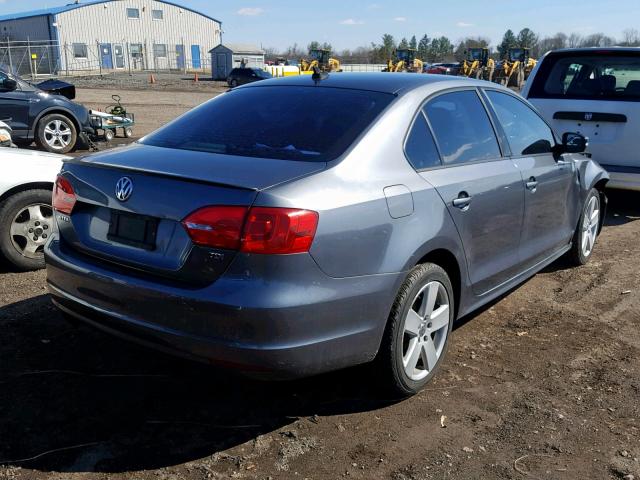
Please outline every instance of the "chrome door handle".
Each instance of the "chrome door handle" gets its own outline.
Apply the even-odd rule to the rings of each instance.
[[[569,165],[570,163],[569,161],[559,160],[557,160],[556,163],[558,166],[562,166]]]
[[[452,203],[454,207],[462,209],[462,210],[466,210],[469,206],[473,197],[469,196],[466,192],[461,192],[458,197],[452,200]]]
[[[535,177],[530,177],[530,178],[526,183],[526,188],[531,191],[535,191],[537,187],[538,183]]]

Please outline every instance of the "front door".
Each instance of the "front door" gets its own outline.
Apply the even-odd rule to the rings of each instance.
[[[184,69],[185,67],[184,45],[176,45],[176,65],[178,69]]]
[[[117,69],[121,69],[125,68],[125,64],[124,51],[123,45],[119,44],[115,44],[113,50],[115,58],[115,66]]]
[[[568,245],[572,238],[577,222],[577,214],[579,207],[579,186],[574,162],[555,157],[552,151],[555,139],[550,128],[535,111],[514,95],[494,90],[487,90],[486,94],[504,131],[511,150],[513,161],[521,171],[523,184],[525,188],[525,214],[521,242],[521,260],[525,266],[530,267],[541,262]]]
[[[10,90],[5,86],[5,82],[10,78],[4,73],[0,71],[0,120],[5,121],[12,129],[16,137],[26,136],[29,129],[29,116],[31,100],[36,100],[35,94],[22,91],[19,84],[15,90]]]
[[[191,45],[191,49],[192,67],[195,69],[199,69],[201,68],[200,47],[199,45]]]
[[[113,69],[112,48],[110,43],[104,43],[100,45],[100,52],[101,64],[102,68],[107,69]]]
[[[521,269],[519,258],[520,233],[524,211],[524,190],[520,172],[511,160],[503,157],[492,124],[476,89],[441,94],[429,101],[423,108],[434,136],[444,167],[421,172],[422,177],[434,186],[445,203],[458,231],[463,244],[470,279],[474,292],[478,295],[488,292],[517,275]]]

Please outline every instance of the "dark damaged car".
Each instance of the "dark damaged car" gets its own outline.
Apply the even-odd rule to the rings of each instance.
[[[72,101],[75,96],[75,88],[70,84],[57,80],[51,80],[35,85],[0,67],[0,118],[11,126],[15,143],[22,146],[28,145],[35,141],[42,149],[55,153],[66,153],[76,148],[88,145],[87,136],[94,133],[90,120],[88,108]]]

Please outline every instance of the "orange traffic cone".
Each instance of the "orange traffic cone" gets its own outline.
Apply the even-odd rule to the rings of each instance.
[[[152,74],[150,74],[149,83],[151,84],[155,84],[156,82],[155,76]]]
[[[198,72],[196,72],[195,71],[194,76],[193,82],[195,83],[199,82]]]

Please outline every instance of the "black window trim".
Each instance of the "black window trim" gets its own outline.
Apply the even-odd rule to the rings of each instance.
[[[415,112],[409,127],[406,132],[402,147],[404,156],[410,166],[418,173],[446,168],[451,168],[499,161],[510,158],[510,155],[505,154],[504,146],[501,142],[502,129],[499,134],[494,121],[493,114],[485,103],[481,94],[478,86],[465,86],[463,87],[455,87],[441,90],[433,93],[426,97]],[[486,113],[493,130],[500,153],[500,156],[493,158],[455,164],[445,164],[442,159],[441,149],[439,145],[431,124],[427,115],[422,112],[427,103],[440,96],[445,94],[458,92],[460,91],[474,91],[478,97]],[[415,169],[411,163],[406,152],[406,147],[407,141],[419,113],[424,116],[437,149],[440,159],[441,165],[419,169]]]
[[[495,115],[497,125],[501,131],[501,135],[504,136],[504,140],[508,148],[509,154],[507,155],[509,158],[536,157],[553,155],[553,151],[545,153],[529,154],[530,155],[516,154],[512,152],[507,135],[499,121],[495,108],[489,97],[486,93],[488,91],[492,91],[510,96],[524,105],[536,115],[549,129],[555,142],[556,146],[560,143],[557,135],[555,131],[549,123],[542,116],[537,110],[526,102],[526,100],[511,92],[498,88],[486,87],[482,87],[482,94],[486,97],[487,105],[491,110],[493,115]]]

